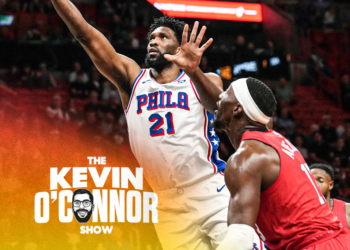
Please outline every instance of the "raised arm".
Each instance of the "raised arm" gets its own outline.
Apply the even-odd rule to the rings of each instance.
[[[164,57],[168,60],[173,62],[179,67],[184,70],[186,74],[190,77],[196,88],[200,97],[202,105],[210,112],[213,113],[217,108],[216,104],[219,99],[219,95],[223,92],[223,84],[221,78],[217,75],[213,73],[209,73],[205,74],[200,70],[199,66],[201,58],[205,50],[210,46],[213,41],[212,37],[201,47],[199,47],[203,38],[206,28],[204,25],[197,37],[197,32],[199,23],[197,21],[194,26],[190,37],[190,41],[188,43],[188,25],[185,25],[182,38],[181,49],[179,53],[175,55],[165,55]]]
[[[67,25],[71,32],[80,43],[88,54],[93,62],[100,72],[114,84],[116,85],[119,90],[122,100],[124,108],[125,108],[129,99],[131,90],[131,85],[141,70],[138,64],[128,57],[116,53],[116,52],[104,35],[87,23],[77,8],[68,0],[51,0],[55,8],[60,16]]]

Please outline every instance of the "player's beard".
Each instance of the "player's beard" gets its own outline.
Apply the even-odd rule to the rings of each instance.
[[[163,54],[159,52],[159,53],[158,57],[155,58],[151,58],[149,54],[147,54],[145,59],[145,63],[148,68],[152,68],[158,71],[161,71],[171,66],[172,64],[172,62],[165,59],[164,54],[168,54],[172,55],[172,53],[170,52],[166,52]]]
[[[85,209],[79,209],[76,211],[73,210],[74,215],[78,222],[83,223],[85,223],[89,221],[92,214],[92,210],[89,211]],[[83,218],[81,218],[78,214],[78,212],[81,210],[87,211],[87,215]]]

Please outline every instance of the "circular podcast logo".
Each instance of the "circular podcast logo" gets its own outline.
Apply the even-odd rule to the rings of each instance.
[[[81,223],[86,223],[90,220],[92,213],[94,209],[94,202],[93,204],[94,199],[92,194],[89,190],[83,189],[78,189],[73,192],[72,203],[72,207],[73,213],[77,221]]]
[[[80,234],[98,234],[102,232],[105,234],[112,232],[113,226],[100,226],[93,223],[123,223],[127,222],[132,223],[158,223],[158,210],[157,212],[158,198],[156,193],[143,191],[143,168],[137,168],[133,171],[127,167],[106,167],[106,157],[94,157],[87,157],[90,167],[74,167],[50,168],[50,192],[45,191],[36,193],[34,200],[34,218],[36,223],[48,223],[50,220],[50,210],[57,207],[58,211],[58,220],[62,223],[69,223],[73,221],[73,216],[80,223],[87,223],[91,225],[80,225]],[[84,189],[89,186],[95,186],[91,191]],[[57,206],[53,205],[58,201]],[[100,165],[96,167],[90,165]],[[109,185],[108,189],[105,185]]]

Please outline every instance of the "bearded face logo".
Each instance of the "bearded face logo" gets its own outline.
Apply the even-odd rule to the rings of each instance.
[[[90,220],[94,207],[93,200],[94,202],[93,196],[89,190],[83,189],[78,189],[73,192],[72,205],[72,209],[75,217],[78,222],[82,223],[86,223]]]

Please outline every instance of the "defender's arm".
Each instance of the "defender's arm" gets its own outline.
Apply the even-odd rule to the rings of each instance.
[[[279,166],[279,159],[277,153],[271,148],[257,141],[252,140],[248,140],[242,142],[240,147],[234,155],[228,160],[225,172],[225,180],[231,195],[229,203],[228,219],[229,231],[217,250],[231,249],[236,250],[251,250],[253,245],[254,235],[254,229],[259,210],[260,202],[260,193],[272,185],[278,177],[279,169],[277,173],[275,168]]]
[[[124,107],[126,107],[130,94],[132,84],[142,69],[131,59],[125,56],[116,53],[114,49],[104,35],[87,23],[77,8],[68,0],[51,0],[55,8],[60,16],[67,25],[70,30],[75,37],[81,44],[88,54],[96,66],[102,74],[118,87],[121,95]]]

